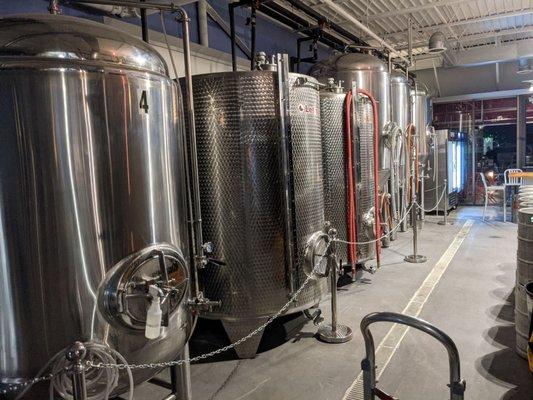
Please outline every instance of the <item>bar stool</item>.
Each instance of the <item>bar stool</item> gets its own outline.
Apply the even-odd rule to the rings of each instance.
[[[516,168],[509,168],[504,171],[504,184],[506,188],[506,191],[508,186],[513,187],[518,187],[522,186],[522,178],[520,177],[514,177],[510,176],[510,174],[515,173],[520,173],[524,172],[520,169]]]

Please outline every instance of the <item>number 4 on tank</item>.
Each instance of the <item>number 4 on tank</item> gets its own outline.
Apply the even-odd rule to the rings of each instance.
[[[149,110],[148,99],[147,91],[145,90],[141,90],[139,96],[139,112],[142,114],[148,114]]]

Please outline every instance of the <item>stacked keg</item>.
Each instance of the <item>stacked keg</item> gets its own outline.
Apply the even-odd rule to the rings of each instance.
[[[527,295],[525,287],[527,283],[533,281],[533,207],[519,209],[518,215],[518,240],[517,263],[517,280],[515,292],[515,318],[516,340],[516,350],[520,356],[527,358],[527,351],[531,316],[527,306]]]
[[[518,208],[520,209],[528,207],[533,207],[533,185],[524,185],[519,188],[518,199]]]

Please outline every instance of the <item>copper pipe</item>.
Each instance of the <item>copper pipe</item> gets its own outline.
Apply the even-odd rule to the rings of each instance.
[[[352,91],[349,91],[346,96],[345,101],[345,124],[344,128],[345,134],[345,144],[347,192],[347,222],[348,240],[350,243],[348,246],[348,260],[352,267],[352,274],[355,275],[355,266],[357,262],[356,244],[357,238],[357,232],[355,220],[356,216],[355,182],[353,170],[353,161],[352,116],[352,106],[353,96]]]
[[[379,198],[378,199],[379,169],[379,129],[378,106],[377,102],[370,92],[364,89],[358,88],[356,93],[363,95],[368,98],[371,102],[373,110],[374,147],[374,198],[375,220],[375,230],[374,234],[376,239],[381,236]],[[376,240],[375,244],[377,265],[379,267],[381,259],[380,255],[381,245],[380,240]]]

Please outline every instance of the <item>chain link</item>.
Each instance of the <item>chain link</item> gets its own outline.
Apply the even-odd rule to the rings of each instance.
[[[427,210],[423,208],[423,205],[420,205],[417,201],[416,203],[417,207],[421,210],[427,213],[431,212],[436,210],[441,202],[445,194],[446,188],[447,190],[447,185],[442,185],[443,189],[437,201],[435,206],[430,209]]]
[[[85,362],[86,367],[98,369],[136,370],[147,369],[158,369],[178,366],[203,360],[231,350],[255,336],[266,329],[274,320],[285,313],[292,303],[296,302],[299,296],[309,283],[317,277],[316,272],[312,271],[300,287],[289,300],[272,316],[267,321],[245,336],[231,344],[201,355],[194,357],[166,362],[139,364],[111,363],[95,363],[89,360]],[[21,383],[8,385],[7,388],[0,390],[0,394],[6,394],[11,392],[15,392],[41,382],[51,380],[68,369],[66,368],[55,374],[51,373],[25,381]],[[339,239],[334,239],[329,242],[326,251],[326,253],[333,241],[347,244],[354,243],[360,245],[373,243],[386,237],[399,228],[401,224],[407,217],[413,206],[423,209],[419,203],[415,203],[410,205],[402,218],[394,228],[387,234],[379,238],[366,242],[350,242]],[[445,187],[436,205],[438,205],[444,194]]]
[[[129,369],[131,370],[146,369],[165,368],[174,366],[178,366],[203,360],[225,352],[234,348],[250,339],[266,329],[274,320],[285,313],[292,303],[294,303],[309,283],[317,277],[315,271],[312,271],[300,287],[294,294],[287,303],[286,303],[272,316],[263,324],[258,327],[247,335],[243,337],[231,344],[220,348],[211,352],[194,357],[166,362],[143,364],[125,364],[119,363],[115,364],[107,363],[94,363],[88,360],[85,364],[89,367],[100,369],[117,369],[122,370]],[[331,244],[330,240],[326,249],[326,253]]]
[[[50,373],[30,379],[20,383],[8,384],[7,387],[0,390],[0,394],[5,395],[19,391],[25,389],[34,385],[38,383],[51,380],[57,376],[65,372],[65,370],[62,370],[55,374]]]
[[[415,204],[411,204],[405,212],[404,216],[399,220],[396,226],[387,233],[380,237],[379,238],[368,241],[362,242],[353,242],[347,241],[340,239],[334,239],[335,242],[346,244],[352,244],[361,245],[372,244],[385,238],[390,236],[392,233],[398,229],[404,221],[409,215],[409,213],[414,205]]]
[[[103,369],[126,370],[158,369],[181,365],[206,359],[225,352],[234,348],[250,339],[266,329],[274,320],[285,313],[292,303],[296,302],[301,293],[309,284],[313,280],[318,277],[314,269],[307,277],[301,286],[285,304],[272,316],[267,321],[245,336],[233,343],[208,353],[203,354],[195,357],[166,362],[139,364],[113,363],[95,363],[89,360],[84,363],[87,368]],[[50,380],[68,371],[68,366],[54,374],[51,373],[41,376],[16,384],[7,385],[7,388],[0,390],[0,394],[6,394],[25,389],[37,383]],[[327,257],[329,248],[334,240],[330,240],[325,250],[323,257]]]

